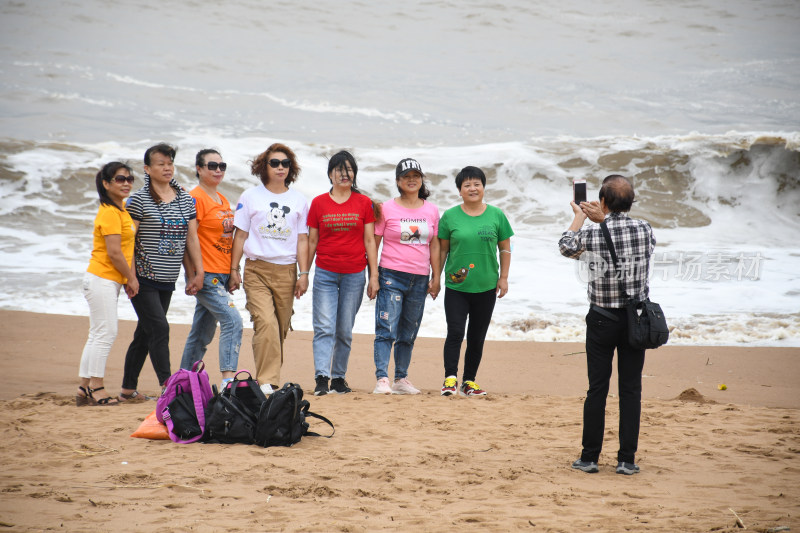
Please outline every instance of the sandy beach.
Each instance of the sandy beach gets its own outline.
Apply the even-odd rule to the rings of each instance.
[[[607,409],[605,446],[599,474],[587,475],[568,466],[580,454],[581,414],[586,382],[583,346],[579,343],[488,342],[478,381],[490,396],[476,399],[440,397],[442,339],[419,338],[409,376],[424,393],[414,397],[373,395],[372,336],[356,336],[347,378],[355,393],[314,398],[310,332],[290,332],[282,380],[303,384],[313,410],[331,419],[337,428],[332,439],[307,437],[292,448],[263,448],[239,445],[185,445],[129,437],[155,406],[155,402],[109,407],[74,407],[78,363],[88,327],[88,318],[0,310],[4,325],[0,339],[0,421],[5,437],[0,456],[2,470],[0,526],[11,531],[340,531],[476,529],[491,531],[734,531],[737,520],[753,531],[800,530],[800,349],[796,348],[669,346],[648,352],[644,372],[642,429],[637,460],[643,472],[633,477],[615,475],[617,423],[616,387],[613,383]],[[119,390],[124,354],[136,323],[122,321],[107,367],[106,386],[113,394]],[[189,326],[174,325],[171,334],[172,365],[176,370]],[[158,386],[149,361],[142,372],[140,391],[156,395]],[[239,368],[253,368],[250,329],[246,328]],[[209,348],[207,363],[212,382],[219,382],[216,340]],[[311,420],[312,428],[326,434],[327,425]]]

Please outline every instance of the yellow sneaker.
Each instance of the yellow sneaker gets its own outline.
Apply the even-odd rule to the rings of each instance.
[[[448,396],[456,394],[457,390],[457,378],[454,376],[448,376],[444,381],[441,391],[441,396]]]

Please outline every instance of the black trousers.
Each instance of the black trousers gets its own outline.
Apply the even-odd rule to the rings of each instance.
[[[589,384],[583,412],[582,460],[597,462],[602,449],[605,423],[605,410],[615,348],[617,352],[617,362],[620,418],[619,423],[619,448],[617,460],[633,463],[638,446],[638,439],[640,426],[642,375],[645,351],[632,348],[627,341],[627,315],[624,309],[605,309],[617,317],[619,321],[614,321],[591,309],[586,317],[587,330],[586,340],[587,367]]]
[[[496,289],[480,293],[468,293],[446,288],[444,304],[447,326],[447,332],[444,348],[444,357],[445,377],[452,375],[457,376],[461,347],[466,332],[467,343],[464,360],[464,366],[463,381],[474,381],[481,361],[485,339],[491,319],[496,300]],[[467,319],[469,323],[467,328]]]
[[[138,322],[133,339],[128,349],[125,360],[122,388],[135,390],[138,385],[138,379],[149,351],[151,361],[160,385],[164,385],[171,374],[170,365],[169,340],[169,326],[166,316],[170,303],[173,291],[159,290],[140,283],[140,289],[138,293],[131,301],[138,318]]]

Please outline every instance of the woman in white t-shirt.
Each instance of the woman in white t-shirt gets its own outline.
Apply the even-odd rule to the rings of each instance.
[[[274,143],[251,163],[251,173],[260,178],[262,185],[245,191],[240,197],[234,216],[235,233],[231,254],[231,275],[229,281],[229,292],[237,290],[242,282],[239,265],[242,255],[246,256],[243,286],[246,294],[246,307],[252,317],[254,333],[252,344],[257,379],[266,395],[281,385],[280,372],[283,361],[283,345],[290,326],[290,319],[293,312],[293,298],[299,298],[308,290],[308,229],[307,225],[308,203],[302,193],[289,188],[301,171],[293,151],[283,144]]]
[[[375,223],[376,245],[383,243],[379,264],[379,289],[375,309],[375,328],[374,357],[377,381],[373,394],[420,394],[408,379],[408,369],[414,344],[423,314],[427,293],[435,299],[440,291],[440,260],[438,234],[439,212],[437,206],[425,200],[431,195],[424,182],[420,164],[414,159],[407,158],[400,161],[396,168],[396,183],[400,196],[381,204],[382,215]],[[389,382],[388,367],[392,346],[394,346],[394,383]]]

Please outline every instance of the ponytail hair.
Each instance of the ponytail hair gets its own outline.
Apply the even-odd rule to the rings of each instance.
[[[111,182],[119,169],[126,169],[132,176],[132,170],[128,165],[117,161],[106,163],[97,174],[95,180],[100,203],[104,205],[109,205],[121,210],[117,204],[110,197],[107,190],[104,185],[103,181]]]

